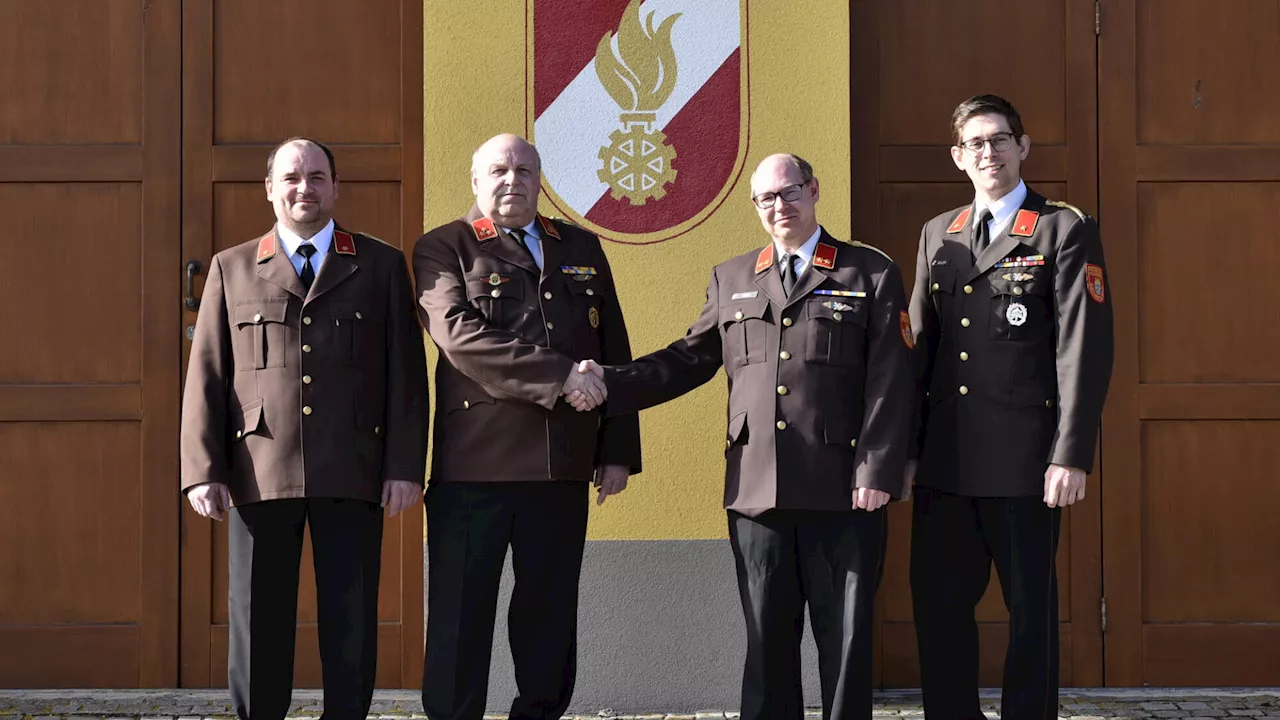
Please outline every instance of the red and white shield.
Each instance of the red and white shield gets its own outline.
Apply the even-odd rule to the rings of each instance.
[[[657,243],[685,233],[705,220],[723,201],[741,173],[747,149],[748,125],[747,1],[740,0],[527,0],[531,38],[527,101],[528,131],[542,158],[544,200],[568,218],[608,239],[633,244]]]

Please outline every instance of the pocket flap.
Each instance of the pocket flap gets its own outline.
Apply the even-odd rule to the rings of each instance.
[[[827,415],[825,419],[824,436],[825,442],[829,444],[845,445],[851,447],[856,447],[856,435],[858,429],[852,420],[843,416]]]
[[[238,326],[257,324],[267,322],[284,323],[287,316],[288,304],[288,298],[265,298],[263,299],[251,299],[240,301],[235,305],[233,313],[233,322]]]
[[[607,292],[602,283],[597,280],[598,276],[568,276],[566,284],[570,293],[576,296],[598,296]],[[586,279],[580,281],[572,278],[582,277]]]
[[[720,321],[721,325],[752,319],[764,319],[768,311],[769,304],[767,300],[762,300],[747,303],[733,304],[720,307]]]
[[[466,281],[467,299],[471,301],[480,298],[502,299],[503,298],[519,300],[523,299],[524,284],[520,279],[496,274],[470,279]]]
[[[953,293],[957,274],[955,267],[945,266],[931,266],[929,273],[930,291],[934,293]]]
[[[385,322],[385,306],[374,303],[361,304],[341,303],[333,303],[331,312],[335,320]]]
[[[261,428],[262,414],[262,400],[258,399],[250,402],[250,403],[241,407],[240,412],[240,421],[239,426],[234,428],[234,437],[237,441],[247,435],[255,433]]]
[[[826,320],[839,323],[847,323],[866,324],[866,298],[834,296],[818,296],[808,300],[805,305],[808,318]]]

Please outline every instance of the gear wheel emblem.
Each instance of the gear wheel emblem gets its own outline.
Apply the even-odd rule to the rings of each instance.
[[[651,199],[660,199],[666,195],[665,185],[675,181],[677,172],[671,165],[677,154],[674,148],[667,144],[665,134],[658,129],[648,133],[642,124],[636,123],[626,130],[616,130],[609,135],[612,142],[609,146],[600,148],[598,155],[603,164],[597,173],[599,179],[610,187],[612,197],[619,200],[625,198],[634,206],[643,205]]]

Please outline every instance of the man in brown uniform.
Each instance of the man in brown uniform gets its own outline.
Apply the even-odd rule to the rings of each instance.
[[[327,718],[364,719],[370,706],[375,674],[383,506],[394,515],[418,500],[425,470],[427,390],[422,334],[415,317],[407,267],[400,251],[369,236],[345,231],[331,220],[339,184],[331,151],[315,141],[293,138],[271,151],[265,187],[278,223],[267,235],[217,254],[212,261],[193,340],[184,397],[181,439],[182,487],[198,514],[220,520],[229,509],[229,685],[237,716],[253,720],[280,720],[290,706],[298,582],[304,525],[310,525],[317,585],[318,622]]]
[[[577,412],[560,395],[586,389],[595,405],[604,398],[595,377],[575,371],[575,358],[622,364],[631,358],[627,333],[609,266],[598,238],[581,228],[537,215],[540,163],[535,149],[519,137],[501,134],[482,145],[473,156],[472,186],[477,201],[468,216],[430,231],[415,245],[414,266],[422,320],[441,353],[436,375],[437,400],[431,478],[427,494],[429,572],[427,629],[422,700],[431,720],[478,720],[484,713],[499,582],[508,545],[512,547],[515,584],[509,615],[509,635],[519,693],[509,709],[511,718],[559,718],[570,701],[575,682],[578,584],[586,531],[589,481],[600,484],[600,500],[625,488],[628,475],[641,471],[638,415],[602,420],[599,411]]]
[[[885,503],[901,490],[911,414],[910,330],[900,270],[887,256],[870,246],[833,239],[816,221],[819,185],[808,162],[791,155],[773,155],[762,162],[751,178],[752,199],[772,241],[766,247],[728,260],[713,269],[703,311],[683,339],[627,365],[605,369],[608,413],[629,412],[667,402],[709,381],[723,365],[729,382],[725,501],[748,637],[741,706],[742,720],[799,719],[803,713],[799,659],[804,606],[807,601],[818,651],[824,717],[837,720],[871,717],[873,604],[884,556]]]
[[[914,494],[911,575],[925,709],[930,720],[982,718],[978,702],[978,636],[973,610],[985,591],[994,561],[1011,619],[1000,717],[1015,720],[1048,720],[1056,717],[1059,647],[1055,560],[1062,508],[1083,499],[1112,365],[1112,313],[1106,289],[1103,251],[1096,223],[1074,207],[1045,199],[1021,182],[1019,168],[1031,148],[1017,111],[1005,99],[989,95],[967,99],[954,112],[952,158],[976,189],[974,203],[934,217],[922,230],[910,313],[917,337],[918,387],[926,392],[920,405],[923,435],[912,455],[920,455]]]

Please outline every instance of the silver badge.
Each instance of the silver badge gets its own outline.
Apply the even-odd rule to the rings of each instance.
[[[1026,306],[1018,302],[1011,302],[1006,311],[1006,318],[1009,323],[1014,326],[1020,326],[1024,325],[1028,318],[1028,314]]]

